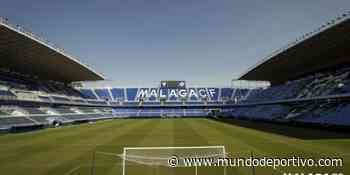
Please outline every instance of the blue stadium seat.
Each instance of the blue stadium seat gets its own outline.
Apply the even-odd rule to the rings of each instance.
[[[130,102],[134,102],[136,99],[137,94],[138,90],[138,88],[127,88],[126,91],[127,96],[127,100]]]
[[[94,90],[96,94],[97,94],[99,98],[105,100],[110,100],[108,101],[112,100],[112,98],[109,92],[109,89],[96,89]]]
[[[231,100],[233,95],[234,89],[230,88],[222,88],[221,91],[221,99],[226,101]]]
[[[207,90],[209,97],[209,101],[214,102],[220,101],[219,100],[219,96],[220,96],[219,92],[219,88],[207,88]]]
[[[151,94],[149,98],[148,97],[148,101],[152,101],[151,102],[155,101],[159,101],[159,98],[158,98],[152,94],[154,93],[155,91],[158,96],[159,90],[158,88],[150,88],[150,94]]]
[[[97,99],[96,95],[95,95],[91,89],[80,89],[80,93],[81,92],[83,97],[87,99]]]
[[[111,91],[112,95],[114,100],[121,101],[125,101],[125,95],[124,90],[126,89],[122,88],[112,88]]]
[[[200,98],[193,95],[191,97],[189,94],[188,102],[193,102],[200,101]],[[198,93],[198,92],[196,88],[188,88],[189,93],[190,91],[194,91],[197,95]]]

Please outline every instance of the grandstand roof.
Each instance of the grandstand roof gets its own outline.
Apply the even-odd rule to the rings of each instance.
[[[251,68],[241,76],[238,78],[241,80],[264,80],[269,81],[273,84],[279,84],[319,70],[325,69],[342,64],[350,64],[350,12],[341,16],[312,32],[306,34],[302,37],[273,53]]]
[[[41,79],[58,81],[68,83],[75,81],[96,80],[103,80],[104,77],[87,66],[78,61],[78,60],[53,44],[37,36],[20,26],[9,23],[7,19],[0,18],[0,59],[1,57],[0,67],[9,69],[16,72],[36,76]]]

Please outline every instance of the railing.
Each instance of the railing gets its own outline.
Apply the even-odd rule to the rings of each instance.
[[[17,31],[24,33],[46,44],[61,52],[65,52],[66,51],[55,44],[47,40],[40,36],[35,34],[28,29],[24,27],[19,25],[13,24],[6,18],[0,17],[0,23],[9,26]]]

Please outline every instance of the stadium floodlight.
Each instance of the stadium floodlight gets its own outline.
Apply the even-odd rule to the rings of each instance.
[[[226,158],[226,151],[224,146],[193,146],[189,147],[125,147],[122,154],[119,155],[122,159],[122,175],[130,175],[151,170],[153,170],[155,175],[160,173],[173,174],[170,172],[176,172],[177,168],[181,168],[181,173],[185,168],[189,174],[193,174],[197,175],[199,167],[197,165],[189,167],[184,160],[184,158],[210,158],[215,161],[220,158]],[[176,159],[176,167],[170,165],[169,162],[175,155]],[[226,174],[226,168],[222,167],[219,170],[218,174]]]

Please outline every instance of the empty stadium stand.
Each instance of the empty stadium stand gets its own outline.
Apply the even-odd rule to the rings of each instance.
[[[0,117],[0,128],[2,129],[6,128],[5,129],[12,127],[25,126],[31,126],[36,124],[35,122],[25,117]]]
[[[290,44],[286,48],[280,49],[250,69],[239,78],[242,80],[263,80],[272,82],[271,87],[250,92],[246,99],[238,101],[240,103],[229,110],[223,111],[223,116],[228,117],[279,122],[298,123],[322,126],[350,126],[350,112],[349,108],[350,86],[350,56],[349,52],[350,48],[350,36],[345,34],[350,30],[350,13],[341,16],[316,31],[311,33],[299,40]]]
[[[305,76],[305,78],[301,78],[296,80],[289,81],[283,84],[274,86],[270,88],[264,90],[260,93],[255,93],[254,95],[250,95],[245,101],[246,102],[272,101],[276,100],[297,99],[307,98],[320,97],[330,95],[339,95],[346,94],[350,92],[350,76],[349,78],[350,71],[350,67],[345,67],[341,68],[332,68],[336,70],[318,72]]]
[[[129,117],[141,118],[164,117],[217,117],[217,113],[223,117],[262,121],[289,123],[296,123],[325,126],[350,126],[350,59],[350,35],[345,34],[350,31],[350,24],[349,15],[345,15],[328,26],[324,27],[302,39],[289,44],[286,48],[280,49],[243,74],[238,80],[251,81],[263,81],[270,82],[271,86],[241,87],[199,87],[193,86],[186,87],[186,81],[180,81],[174,86],[161,83],[159,87],[102,87],[72,86],[73,81],[103,80],[104,77],[62,50],[36,36],[11,24],[6,20],[0,18],[0,33],[4,42],[0,42],[0,53],[2,61],[0,65],[0,130],[10,130],[14,128],[39,126],[43,127],[94,121],[99,120]],[[29,43],[25,48],[23,42]],[[5,43],[12,43],[11,47]],[[23,62],[23,58],[29,61]]]
[[[55,126],[78,122],[92,121],[113,118],[111,109],[100,108],[109,104],[92,96],[96,94],[89,96],[85,96],[70,85],[74,81],[97,80],[103,80],[104,77],[80,62],[75,58],[54,44],[33,33],[26,30],[21,26],[12,24],[6,19],[0,17],[0,34],[1,38],[0,49],[1,60],[0,65],[0,130],[21,130],[21,128],[32,128],[46,126]],[[96,108],[93,110],[81,110],[92,106]],[[101,98],[106,97],[106,94],[97,92]]]
[[[136,108],[117,108],[113,109],[113,114],[118,117],[140,117],[140,118],[144,117],[148,118],[149,117],[205,117],[209,116],[210,110],[206,109],[193,109],[173,108],[142,108],[144,109]]]
[[[93,103],[107,104],[107,102],[113,106],[152,106],[191,105],[219,105],[236,103],[249,97],[250,95],[255,93],[256,89],[246,89],[224,88],[206,88],[193,88],[189,88],[175,89],[153,88],[86,88],[82,88],[78,89],[81,93],[84,98],[92,99],[88,102]],[[181,93],[185,94],[182,96],[179,94]],[[96,101],[92,101],[93,98]],[[171,94],[172,89],[173,93]],[[159,92],[162,91],[162,94]]]

